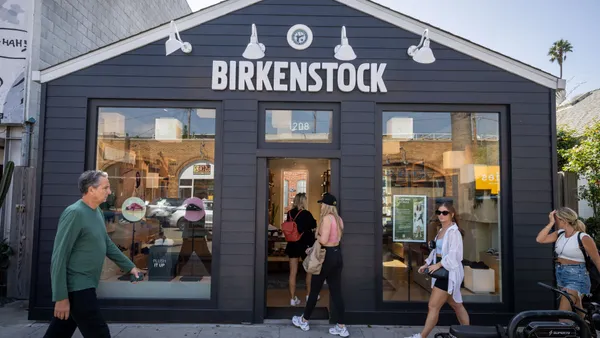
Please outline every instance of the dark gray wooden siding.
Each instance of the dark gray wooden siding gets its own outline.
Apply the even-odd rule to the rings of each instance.
[[[330,0],[267,0],[181,33],[183,39],[194,46],[192,55],[175,54],[164,57],[164,39],[51,82],[47,85],[46,116],[44,121],[43,170],[37,274],[38,293],[32,304],[36,306],[50,306],[49,260],[58,217],[65,206],[77,199],[76,179],[85,164],[86,111],[89,99],[223,100],[224,111],[222,168],[216,168],[222,175],[222,223],[215,226],[221,230],[221,261],[218,304],[221,309],[251,310],[253,306],[253,289],[255,230],[256,162],[258,103],[262,101],[324,102],[341,104],[341,187],[340,204],[347,226],[345,243],[353,249],[345,251],[345,289],[349,311],[376,309],[376,283],[380,283],[371,273],[382,260],[374,254],[382,239],[375,237],[375,227],[379,226],[375,204],[381,193],[375,190],[377,156],[376,143],[375,107],[377,103],[462,104],[484,104],[505,105],[509,108],[512,190],[504,192],[502,198],[512,198],[512,216],[502,220],[502,227],[509,227],[512,235],[501,240],[512,242],[512,250],[505,252],[507,267],[514,268],[512,286],[517,309],[552,307],[554,297],[535,285],[537,281],[552,282],[551,249],[535,244],[535,234],[545,222],[552,205],[551,90],[432,42],[437,61],[429,65],[416,64],[408,56],[405,49],[419,42],[420,37]],[[239,60],[248,42],[252,22],[257,25],[259,41],[267,46],[265,60],[308,61],[334,62],[333,49],[340,41],[341,26],[345,24],[350,42],[358,56],[356,62],[387,62],[385,80],[389,92],[384,94],[346,93],[284,93],[211,91],[211,66],[214,59]],[[312,28],[315,37],[311,48],[298,52],[287,45],[286,36],[288,28],[298,22]]]

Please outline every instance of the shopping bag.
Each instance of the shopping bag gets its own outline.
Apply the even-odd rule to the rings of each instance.
[[[320,243],[317,238],[312,247],[308,249],[307,257],[303,262],[303,266],[306,272],[311,274],[316,275],[320,274],[323,262],[324,262],[326,251],[324,248],[322,248]]]

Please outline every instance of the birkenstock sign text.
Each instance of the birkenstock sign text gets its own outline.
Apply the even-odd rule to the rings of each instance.
[[[246,91],[307,92],[319,92],[324,89],[328,92],[332,92],[336,89],[343,92],[353,92],[357,87],[359,91],[367,93],[388,92],[383,77],[387,63],[363,63],[357,66],[351,63],[323,62],[309,63],[305,62],[269,61],[232,61],[214,60],[212,64],[212,90]]]

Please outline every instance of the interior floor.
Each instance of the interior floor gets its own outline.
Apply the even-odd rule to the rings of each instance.
[[[268,228],[267,234],[268,242],[268,251],[266,296],[267,316],[271,318],[287,317],[292,313],[301,312],[306,304],[306,275],[300,259],[296,281],[296,295],[301,303],[292,307],[289,291],[289,259],[285,251],[287,243],[281,229],[281,224],[285,221],[287,213],[293,206],[294,197],[299,193],[305,193],[308,204],[306,208],[313,216],[318,223],[321,206],[317,203],[323,192],[329,191],[330,167],[330,161],[321,159],[270,159],[269,163]],[[322,288],[313,317],[327,317],[327,310],[329,306],[329,293],[326,283]]]

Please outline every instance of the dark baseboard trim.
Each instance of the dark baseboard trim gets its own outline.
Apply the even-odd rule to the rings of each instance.
[[[137,309],[127,308],[106,308],[102,310],[102,314],[107,322],[118,323],[118,322],[135,323],[206,323],[233,324],[252,323],[253,318],[253,314],[251,310],[245,311],[241,310],[235,311],[212,309],[192,309],[170,308]],[[53,315],[53,308],[35,308],[30,309],[28,319],[39,321],[50,321]]]

